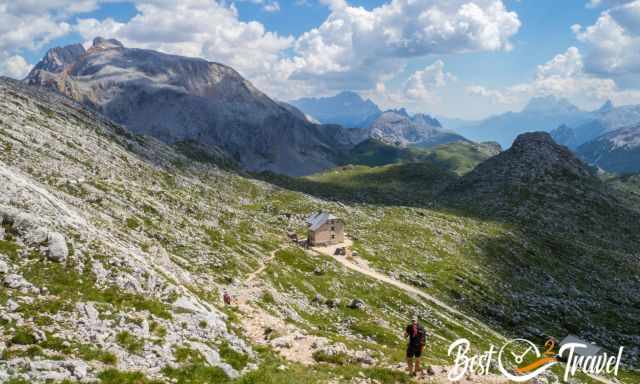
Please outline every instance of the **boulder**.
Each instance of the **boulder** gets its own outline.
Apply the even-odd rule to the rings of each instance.
[[[354,352],[353,358],[359,363],[361,363],[367,365],[373,365],[375,362],[375,360],[368,351],[360,350]]]
[[[7,274],[4,279],[3,282],[5,286],[11,289],[15,289],[30,288],[31,284],[27,281],[20,275],[16,274]]]
[[[352,300],[348,306],[349,308],[354,309],[361,309],[365,307],[365,303],[360,299],[356,298]]]
[[[6,303],[5,305],[6,309],[10,312],[14,312],[19,308],[19,304],[18,304],[14,301],[11,299],[9,299]]]
[[[37,245],[45,243],[48,240],[49,232],[45,227],[39,226],[30,230],[24,235],[24,239],[27,244],[33,245]]]
[[[47,255],[49,259],[53,261],[60,262],[64,261],[68,255],[68,250],[65,238],[63,235],[57,232],[49,232],[47,237],[48,245],[48,251]]]
[[[1,260],[0,261],[0,274],[5,274],[9,272],[9,266],[5,261]]]

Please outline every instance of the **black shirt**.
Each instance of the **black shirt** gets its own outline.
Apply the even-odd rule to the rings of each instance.
[[[425,340],[425,331],[423,327],[419,324],[417,326],[417,331],[415,337],[413,334],[413,324],[409,324],[406,328],[406,331],[409,336],[409,344],[412,346],[419,346],[424,344]]]

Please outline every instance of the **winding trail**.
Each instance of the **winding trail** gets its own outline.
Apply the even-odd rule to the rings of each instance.
[[[280,247],[270,252],[269,257],[268,257],[262,261],[262,265],[256,270],[247,276],[247,277],[243,283],[247,285],[253,280],[268,267],[269,263],[275,258],[275,254],[279,251],[283,249],[284,249],[284,247]]]
[[[478,325],[500,340],[507,340],[504,336],[495,331],[485,324],[463,313],[447,304],[435,297],[417,288],[387,276],[370,268],[365,260],[352,257],[353,262],[346,257],[342,256],[338,256],[334,254],[336,249],[343,246],[352,247],[353,241],[345,237],[345,243],[323,247],[312,247],[311,250],[318,254],[329,256],[344,266],[352,270],[360,273],[379,281],[395,287],[411,295],[424,298],[451,313],[463,318],[471,323]],[[461,325],[457,320],[449,316],[445,316],[448,320]],[[478,334],[470,330],[469,331],[478,337],[482,337]]]

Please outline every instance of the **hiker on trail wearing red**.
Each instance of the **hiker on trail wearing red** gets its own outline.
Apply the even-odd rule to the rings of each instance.
[[[231,305],[232,299],[230,294],[226,291],[224,291],[223,298],[224,303],[227,305]]]
[[[420,364],[420,360],[421,354],[426,342],[426,334],[424,329],[418,322],[417,316],[412,318],[412,323],[407,326],[404,333],[404,337],[409,339],[406,354],[407,369],[413,377],[418,374],[417,373],[421,371]],[[415,358],[415,364],[411,361]]]

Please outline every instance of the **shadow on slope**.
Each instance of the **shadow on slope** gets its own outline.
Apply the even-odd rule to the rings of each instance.
[[[471,172],[458,177],[459,161],[400,163],[380,167],[348,166],[309,177],[294,179],[261,174],[274,184],[326,199],[369,206],[377,218],[370,224],[352,223],[359,237],[359,250],[377,268],[389,273],[427,273],[433,277],[432,288],[449,301],[500,327],[513,336],[539,338],[549,335],[561,337],[572,332],[613,350],[622,345],[639,345],[635,329],[640,329],[640,258],[636,247],[640,242],[640,213],[625,191],[615,190],[592,174],[590,169],[563,147],[557,145],[545,134],[527,134],[515,142],[511,149],[480,164]],[[449,264],[433,270],[430,253],[438,255]],[[421,222],[425,217],[432,219],[436,228],[415,225],[410,221]],[[431,231],[438,234],[422,245],[420,237],[429,237]],[[395,221],[388,221],[394,210],[399,212]],[[637,359],[637,354],[626,358],[632,365]],[[384,207],[383,215],[376,214]],[[446,218],[438,225],[439,217]]]

